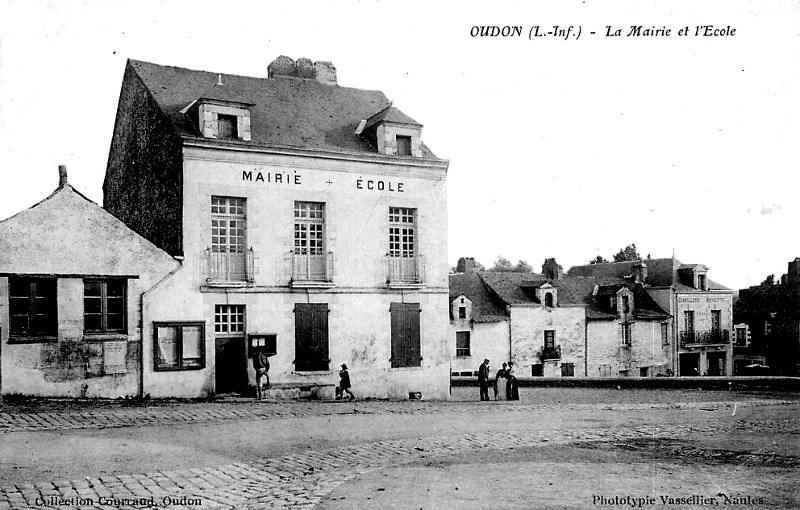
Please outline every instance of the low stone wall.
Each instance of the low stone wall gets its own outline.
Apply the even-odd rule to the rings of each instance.
[[[800,378],[792,377],[678,377],[630,378],[575,378],[553,377],[537,377],[535,378],[519,378],[518,382],[520,387],[574,387],[631,389],[635,388],[648,389],[692,389],[715,390],[759,390],[782,391],[800,391]],[[478,386],[476,377],[451,377],[451,386]]]

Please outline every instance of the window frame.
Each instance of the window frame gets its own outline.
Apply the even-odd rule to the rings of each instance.
[[[684,333],[695,333],[695,314],[694,310],[684,310]]]
[[[412,140],[412,136],[408,135],[399,135],[395,135],[395,141],[397,149],[397,155],[402,156],[413,156]],[[406,149],[401,152],[401,147]]]
[[[722,311],[718,309],[710,310],[711,322],[711,332],[718,333],[722,331]]]
[[[127,279],[121,278],[84,278],[83,299],[83,313],[84,335],[91,335],[118,334],[123,335],[128,335],[128,284]],[[122,282],[122,327],[118,329],[108,329],[108,282]],[[95,313],[87,314],[86,307],[86,286],[91,283],[99,283],[101,286],[101,295],[99,296],[101,303],[101,310],[99,314]],[[87,315],[99,315],[101,319],[101,325],[100,329],[88,329],[86,319]],[[95,296],[90,297],[95,298]]]
[[[294,213],[293,254],[300,255],[321,256],[325,254],[326,246],[326,219],[325,202],[303,201],[294,201]]]
[[[205,321],[153,321],[153,365],[154,371],[159,372],[202,370],[206,368],[206,342]],[[176,357],[178,364],[177,366],[161,366],[158,362],[159,357],[158,350],[158,331],[160,327],[172,327],[176,328]],[[183,354],[183,327],[200,327],[200,361],[199,365],[185,365]]]
[[[632,344],[632,324],[628,322],[624,322],[620,324],[620,335],[621,345],[624,347],[630,347]]]
[[[236,140],[240,139],[238,129],[239,116],[232,114],[217,113],[217,135],[218,139],[227,140]],[[230,133],[223,135],[222,124],[228,125],[229,124],[231,128]]]
[[[747,329],[744,327],[735,327],[735,333],[734,346],[741,347],[747,347],[748,344],[747,339]],[[740,342],[740,339],[744,341]]]
[[[233,336],[237,337],[244,336],[246,332],[246,305],[242,304],[214,304],[214,334],[219,337],[226,336]],[[218,318],[225,317],[225,322],[219,322]],[[226,327],[226,331],[218,330],[218,327]],[[237,326],[241,329],[233,330],[233,326]],[[241,317],[241,321],[235,320]]]
[[[58,320],[58,277],[22,276],[10,276],[8,280],[9,320],[9,343],[45,343],[57,340],[59,327]],[[46,281],[52,283],[54,291],[51,302],[47,307],[46,314],[36,314],[38,308],[36,304],[38,283]],[[26,314],[28,327],[26,331],[16,331],[13,327],[13,317],[24,315],[19,313],[11,315],[14,307],[12,300],[23,298],[27,299]],[[49,313],[53,314],[52,323],[46,328],[33,330],[34,323],[47,322],[47,319],[36,319],[37,316],[46,317]],[[23,282],[27,285],[27,296],[15,296],[12,287]]]
[[[661,330],[662,346],[670,345],[669,344],[669,324],[665,322],[661,322]]]
[[[408,207],[399,207],[389,206],[389,248],[388,253],[390,257],[401,258],[415,258],[417,254],[418,237],[417,216],[417,209]]]
[[[456,357],[471,357],[471,331],[456,331]],[[463,345],[463,339],[466,338],[466,347],[459,347],[459,337],[461,337]]]
[[[220,253],[241,254],[244,258],[247,250],[247,199],[243,197],[237,197],[217,195],[211,195],[211,252]],[[236,229],[236,235],[231,235],[231,229]],[[221,211],[222,206],[225,210]],[[232,207],[234,212],[231,212]]]
[[[544,350],[551,349],[555,349],[555,330],[544,330]],[[548,339],[552,343],[548,347]]]

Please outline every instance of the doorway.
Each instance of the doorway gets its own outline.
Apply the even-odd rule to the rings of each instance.
[[[680,373],[679,375],[684,377],[697,376],[701,376],[700,367],[700,353],[681,353],[679,356],[680,363],[679,367]]]
[[[215,375],[215,388],[216,394],[231,393],[243,393],[247,387],[248,375],[248,368],[245,347],[245,341],[243,337],[233,338],[216,338],[215,347],[216,364]]]

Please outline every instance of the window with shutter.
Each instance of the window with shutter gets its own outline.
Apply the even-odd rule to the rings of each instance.
[[[391,368],[408,367],[421,367],[420,326],[420,303],[391,303],[390,311],[391,315]]]
[[[324,303],[303,304],[298,302],[295,306],[295,370],[300,371],[324,371],[329,369],[328,309],[328,305]]]

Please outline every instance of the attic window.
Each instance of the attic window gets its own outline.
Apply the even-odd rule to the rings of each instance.
[[[224,139],[238,139],[237,120],[236,115],[218,114],[218,128],[219,138]]]
[[[706,275],[702,274],[698,274],[697,277],[697,288],[703,290],[707,290],[707,280]]]
[[[397,150],[397,154],[403,156],[408,156],[412,155],[411,144],[411,136],[396,135]]]

